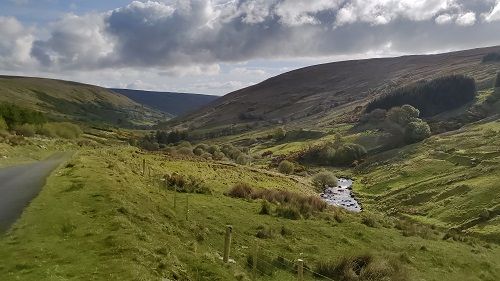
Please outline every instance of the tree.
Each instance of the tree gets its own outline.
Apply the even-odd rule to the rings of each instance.
[[[337,186],[338,182],[337,178],[333,173],[326,171],[322,171],[324,172],[320,172],[313,176],[312,181],[314,186],[318,188],[318,189],[322,191],[326,186],[331,187]]]
[[[431,131],[429,126],[426,122],[420,121],[416,121],[418,122],[410,122],[405,128],[405,139],[407,143],[414,143],[419,142],[431,136]]]
[[[400,107],[394,107],[389,110],[387,114],[387,119],[390,121],[402,126],[406,126],[407,124],[417,120],[420,114],[420,111],[414,107],[409,105],[404,105]]]
[[[282,127],[278,127],[280,128],[275,129],[273,133],[273,139],[275,139],[277,141],[283,140],[286,136],[286,130]]]

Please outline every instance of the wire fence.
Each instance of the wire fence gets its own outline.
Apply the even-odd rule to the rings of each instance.
[[[230,260],[230,264],[245,274],[250,274],[253,280],[258,280],[262,278],[273,278],[275,273],[279,271],[284,271],[292,275],[300,276],[299,271],[303,271],[308,273],[307,277],[318,278],[325,280],[335,281],[333,279],[315,271],[302,262],[301,266],[299,260],[303,260],[302,254],[297,257],[292,257],[268,249],[260,245],[256,238],[252,241],[246,236],[241,236],[236,232],[232,232],[232,244],[244,246],[238,248],[234,247],[232,256],[241,258]],[[158,170],[152,167],[144,160],[137,159],[140,162],[132,161],[129,165],[134,172],[141,175],[152,185],[167,188],[165,178],[166,172]],[[176,190],[173,191],[172,205],[174,212],[181,208],[185,209],[185,218],[188,222],[189,206],[189,194],[186,194],[183,201]],[[207,241],[206,246],[210,252],[215,253],[219,256],[221,261],[224,248]],[[185,203],[185,207],[181,206]]]

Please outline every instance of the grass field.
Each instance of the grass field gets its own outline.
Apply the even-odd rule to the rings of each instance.
[[[117,146],[82,150],[63,168],[52,175],[40,195],[35,199],[12,229],[0,239],[0,274],[3,280],[160,280],[165,277],[169,280],[247,280],[252,272],[246,265],[246,257],[258,246],[261,263],[258,268],[271,276],[261,275],[257,280],[290,280],[294,278],[293,266],[285,261],[302,257],[313,271],[317,261],[332,260],[358,253],[369,253],[400,264],[406,273],[404,280],[495,280],[500,274],[500,247],[470,238],[465,242],[441,239],[444,234],[438,230],[411,224],[405,224],[371,211],[371,207],[361,215],[348,214],[338,210],[331,210],[307,219],[291,220],[270,215],[259,215],[261,202],[230,198],[222,194],[234,183],[244,180],[258,187],[290,189],[299,192],[310,193],[310,187],[290,178],[241,166],[204,162],[197,159],[185,159],[153,154],[144,154],[131,147]],[[165,190],[156,175],[175,172],[202,177],[214,191],[211,195],[177,193]],[[234,226],[234,232],[231,256],[236,262],[225,265],[221,260],[225,227],[228,223]],[[256,235],[263,228],[269,233],[266,239],[258,239]],[[142,175],[142,159],[147,163],[146,176]],[[306,279],[312,281],[313,277],[306,269]],[[264,267],[265,262],[270,262],[273,266]]]

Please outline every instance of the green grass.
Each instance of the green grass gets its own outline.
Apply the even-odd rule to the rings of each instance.
[[[117,146],[112,148],[85,149],[74,155],[69,165],[54,173],[41,193],[30,205],[12,229],[0,239],[0,275],[3,280],[159,280],[165,278],[184,280],[234,280],[241,272],[248,277],[251,271],[244,265],[255,244],[262,249],[260,254],[275,259],[278,254],[292,261],[302,256],[309,267],[322,260],[335,260],[345,256],[368,252],[398,260],[407,270],[412,280],[495,280],[500,274],[500,249],[495,244],[487,246],[481,241],[468,243],[440,240],[442,234],[434,230],[427,239],[416,236],[404,236],[402,231],[395,228],[392,220],[375,215],[377,227],[366,226],[360,216],[336,211],[329,211],[311,219],[290,220],[270,215],[259,215],[261,202],[230,198],[221,194],[234,182],[243,180],[260,187],[281,188],[307,193],[309,188],[288,177],[245,167],[206,162],[195,159],[176,159],[161,155],[142,154],[129,147]],[[156,177],[142,176],[140,165],[145,158],[154,175],[175,172],[200,176],[216,191],[213,195],[189,194],[177,194],[160,187]],[[235,264],[224,265],[219,258],[222,253],[225,227],[228,223],[234,226],[234,232],[231,256]],[[295,277],[291,270],[280,269],[271,277],[262,277],[257,280],[291,280]],[[255,235],[263,227],[270,229],[273,235],[266,239],[257,239]],[[289,231],[283,236],[280,232],[283,227]],[[314,279],[310,274],[306,274],[307,281]],[[189,210],[187,218],[185,210],[189,201]]]
[[[457,227],[479,217],[484,209],[494,208],[500,204],[500,192],[498,183],[500,179],[500,141],[498,137],[500,132],[500,122],[495,121],[487,123],[468,126],[458,131],[432,137],[422,143],[391,151],[374,156],[358,169],[356,174],[363,184],[358,190],[368,198],[372,198],[372,207],[387,210],[395,208],[400,212],[411,216],[415,219],[448,228]],[[466,232],[476,233],[498,243],[500,239],[498,224],[493,224],[483,227],[478,232],[476,228],[466,229]]]

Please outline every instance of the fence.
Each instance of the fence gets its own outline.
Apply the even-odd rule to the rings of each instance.
[[[258,280],[262,278],[273,279],[273,274],[277,271],[286,271],[291,273],[296,276],[297,280],[302,281],[307,277],[314,277],[333,281],[333,279],[312,270],[306,263],[302,254],[297,257],[290,257],[265,248],[260,246],[257,238],[252,242],[247,241],[249,237],[243,238],[236,233],[231,225],[227,225],[225,231],[221,260],[224,263],[233,265],[243,272],[250,274],[252,280]],[[141,175],[149,180],[151,184],[155,184],[158,186],[166,186],[166,182],[162,180],[164,175],[147,164],[144,158],[141,164],[132,163],[132,168],[136,171],[140,171]],[[247,244],[246,249],[250,249],[242,255],[249,258],[243,262],[231,259],[231,247],[233,242],[237,242]],[[178,194],[177,189],[174,189],[172,197],[172,204],[175,212],[177,212],[179,205],[183,203]],[[184,202],[185,220],[189,221],[189,194],[186,192]],[[222,250],[212,244],[208,244],[210,251],[214,253],[218,253]],[[248,244],[252,244],[249,248]]]

